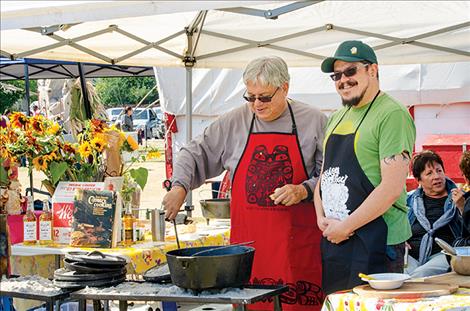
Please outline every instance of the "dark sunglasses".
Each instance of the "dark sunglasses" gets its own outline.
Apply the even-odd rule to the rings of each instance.
[[[334,72],[334,73],[330,75],[331,79],[336,82],[340,80],[343,74],[344,74],[345,77],[351,77],[355,75],[356,75],[358,68],[357,66],[352,66],[343,71]],[[370,64],[363,64],[360,66],[365,67],[369,65]]]
[[[261,96],[257,97],[255,96],[251,96],[249,97],[245,95],[246,94],[246,90],[245,92],[243,96],[244,99],[249,102],[254,103],[257,99],[261,102],[266,103],[271,102],[272,99],[275,95],[276,93],[279,88],[279,86],[271,96]]]

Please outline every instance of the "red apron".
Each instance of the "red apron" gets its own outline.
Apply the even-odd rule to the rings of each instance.
[[[294,116],[290,104],[288,106],[292,121],[292,133],[252,133],[255,115],[252,120],[246,145],[233,177],[231,207],[231,243],[254,241],[255,255],[251,279],[252,284],[288,284],[289,291],[281,296],[284,310],[320,310],[324,297],[321,287],[321,271],[320,242],[322,234],[317,226],[314,205],[310,202],[302,202],[294,206],[275,205],[269,197],[276,188],[289,184],[300,184],[308,178],[298,140]],[[273,310],[272,301],[251,305],[249,309],[266,310]]]

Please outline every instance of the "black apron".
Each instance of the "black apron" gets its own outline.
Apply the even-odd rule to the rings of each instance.
[[[338,244],[333,244],[323,237],[321,243],[322,263],[323,267],[322,272],[322,286],[325,293],[329,294],[336,291],[349,289],[362,283],[357,273],[364,273],[368,274],[385,272],[387,235],[387,226],[382,216],[372,221],[355,231],[355,234],[348,239]],[[321,182],[321,192],[324,208],[331,202],[324,201],[329,199],[334,202],[335,212],[338,218],[342,219],[359,207],[375,188],[362,169],[354,151],[354,144],[357,132],[362,123],[380,92],[379,91],[370,104],[354,133],[344,135],[334,134],[335,129],[341,123],[349,108],[343,115],[332,131],[327,141],[325,148],[323,172]],[[325,209],[326,217],[330,216]]]

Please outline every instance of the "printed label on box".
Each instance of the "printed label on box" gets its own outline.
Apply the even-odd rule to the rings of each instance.
[[[74,207],[74,199],[75,189],[83,189],[104,190],[104,182],[59,182],[52,199],[53,227],[53,236],[54,242],[61,244],[69,244],[70,242],[71,226]]]

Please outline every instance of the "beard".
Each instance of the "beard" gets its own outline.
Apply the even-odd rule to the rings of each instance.
[[[361,102],[364,96],[367,89],[368,88],[365,88],[362,93],[358,96],[348,99],[346,99],[342,97],[342,102],[343,106],[351,107],[356,106]],[[339,89],[343,89],[345,84],[350,85],[348,86],[353,86],[357,85],[357,82],[349,81],[347,81],[339,86]]]

